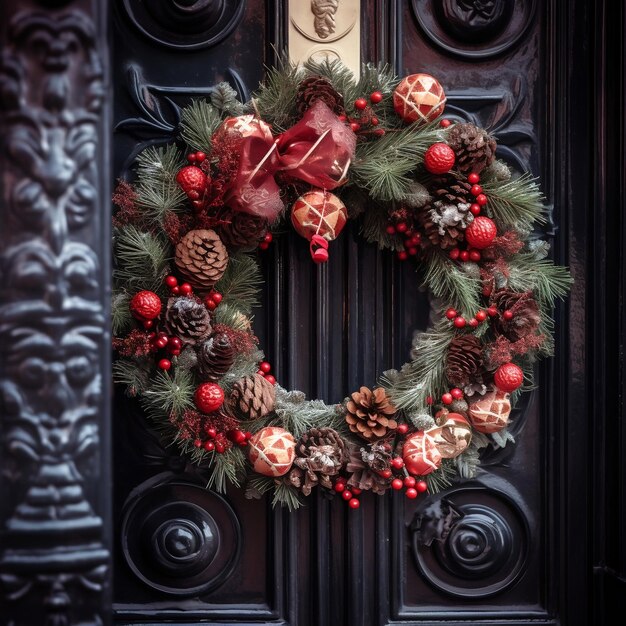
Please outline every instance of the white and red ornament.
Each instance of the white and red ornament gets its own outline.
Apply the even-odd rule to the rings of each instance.
[[[494,389],[470,404],[468,412],[470,421],[472,425],[477,431],[485,434],[489,434],[500,431],[507,426],[511,410],[511,404],[509,394],[499,389]]]
[[[251,114],[231,117],[224,120],[217,132],[221,131],[228,135],[233,135],[241,138],[252,137],[258,137],[271,143],[273,139],[271,128],[267,123]]]
[[[394,108],[397,114],[407,123],[427,123],[433,121],[442,114],[445,106],[446,98],[443,88],[435,78],[425,73],[417,73],[405,77],[394,90],[393,97]]]
[[[189,165],[182,168],[176,175],[176,181],[188,198],[194,201],[201,199],[206,189],[207,180],[207,176],[202,169],[194,165]]]
[[[436,421],[437,425],[427,430],[427,434],[433,438],[442,458],[455,458],[464,452],[470,444],[472,436],[470,424],[467,419],[460,414],[452,412],[448,413],[443,412],[438,417]]]
[[[144,322],[154,320],[160,315],[162,307],[161,300],[157,294],[148,290],[143,290],[134,295],[130,301],[129,306],[132,315],[138,320]]]
[[[403,457],[404,465],[409,473],[413,475],[422,476],[429,474],[440,467],[442,459],[442,455],[438,448],[435,438],[427,432],[423,431],[419,431],[406,439],[403,449]]]
[[[489,217],[478,215],[471,223],[465,231],[465,240],[470,246],[479,250],[489,247],[493,242],[497,235],[497,229],[494,221]]]
[[[286,474],[292,466],[295,456],[295,441],[291,433],[281,427],[265,427],[250,437],[248,457],[254,471],[265,476],[276,477]]]
[[[224,391],[217,383],[202,383],[196,390],[194,396],[194,401],[196,406],[201,412],[209,414],[218,410],[222,405],[224,401]]]
[[[311,242],[311,255],[316,262],[324,262],[328,257],[328,241],[334,240],[345,226],[347,219],[347,210],[343,202],[335,195],[329,192],[321,190],[314,190],[304,194],[297,199],[291,210],[291,220],[296,232]]]
[[[514,391],[522,385],[524,377],[522,368],[510,362],[502,364],[498,367],[494,375],[494,383],[501,391],[508,392]]]
[[[424,165],[426,170],[432,174],[439,175],[447,173],[454,165],[456,157],[454,150],[447,144],[442,142],[438,142],[430,146],[427,150],[424,156]]]

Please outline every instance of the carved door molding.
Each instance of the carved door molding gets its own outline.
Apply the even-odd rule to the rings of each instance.
[[[474,120],[494,130],[500,155],[515,167],[539,174],[552,215],[547,230],[556,260],[570,266],[576,281],[570,300],[557,310],[557,356],[540,373],[541,388],[522,407],[516,423],[517,447],[487,454],[482,474],[414,507],[398,496],[365,498],[358,513],[321,497],[293,516],[272,509],[268,502],[208,493],[190,466],[160,442],[131,403],[111,399],[108,316],[110,285],[110,189],[115,177],[130,176],[130,160],[144,146],[171,140],[181,106],[226,79],[245,99],[288,39],[288,0],[53,0],[5,0],[0,7],[0,193],[0,622],[2,626],[225,622],[369,626],[383,624],[566,624],[572,626],[602,623],[624,588],[626,552],[620,530],[626,498],[623,490],[625,433],[616,416],[622,415],[621,310],[624,282],[624,44],[626,11],[607,2],[424,0],[369,0],[361,3],[361,58],[392,63],[398,73],[430,71],[447,87],[447,117]],[[356,381],[372,380],[383,369],[403,362],[413,328],[427,324],[428,305],[403,293],[402,283],[413,279],[413,272],[362,243],[349,232],[337,244],[333,276],[310,265],[307,252],[290,234],[267,256],[264,305],[274,313],[257,315],[258,334],[283,384],[337,402]],[[428,544],[428,531],[445,516],[455,528],[446,541]]]

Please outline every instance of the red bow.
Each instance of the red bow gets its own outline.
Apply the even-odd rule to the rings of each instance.
[[[353,132],[321,100],[317,100],[298,123],[271,141],[264,137],[254,135],[243,138],[240,147],[240,161],[238,170],[224,203],[234,210],[259,216],[274,222],[283,207],[279,187],[274,178],[279,171],[323,189],[331,190],[346,182],[348,169],[354,154],[356,138]]]

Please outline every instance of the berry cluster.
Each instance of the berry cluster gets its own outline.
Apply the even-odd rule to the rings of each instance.
[[[456,328],[464,328],[466,325],[472,328],[476,328],[481,323],[488,319],[488,316],[492,318],[498,316],[498,310],[495,306],[491,306],[484,310],[478,310],[470,320],[466,320],[463,316],[459,315],[457,311],[453,308],[447,309],[445,316],[450,320],[451,320]],[[506,310],[501,315],[505,321],[509,321],[513,319],[514,315],[512,311]]]
[[[194,440],[194,446],[197,448],[203,448],[208,452],[215,452],[221,455],[234,444],[243,447],[247,447],[249,439],[253,436],[251,432],[238,429],[233,429],[225,433],[219,431],[213,426],[207,425],[204,430],[207,438],[203,441],[200,437]]]
[[[210,311],[214,311],[221,302],[223,298],[222,294],[212,289],[207,295],[204,300],[205,305]]]
[[[267,361],[263,361],[259,363],[259,368],[257,374],[264,377],[267,381],[273,385],[276,384],[276,379],[271,373],[271,364]]]
[[[165,283],[169,290],[172,295],[181,295],[188,296],[192,294],[193,290],[192,285],[186,282],[179,285],[176,277],[172,275],[168,275],[165,279]]]
[[[260,250],[264,251],[268,249],[270,244],[273,240],[273,236],[271,232],[267,232],[264,237],[259,244],[258,247]]]
[[[182,344],[180,338],[173,336],[169,336],[164,332],[151,332],[149,336],[152,341],[152,345],[155,352],[159,350],[165,350],[169,356],[177,356],[181,354]],[[162,357],[157,364],[159,369],[167,371],[171,368],[172,364],[170,358]]]
[[[389,224],[386,229],[387,234],[392,235],[398,235],[404,238],[403,244],[405,249],[397,251],[397,258],[402,261],[406,261],[411,256],[417,256],[421,242],[421,234],[415,231],[404,221],[397,221],[399,222]]]
[[[378,136],[384,136],[385,130],[381,128],[376,128],[380,123],[379,118],[375,116],[372,108],[364,96],[354,100],[354,109],[358,112],[357,116],[349,118],[347,115],[339,115],[341,121],[349,122],[350,127],[354,133],[363,134],[372,134]],[[369,99],[371,105],[379,104],[383,99],[383,95],[380,91],[376,91],[370,94]]]

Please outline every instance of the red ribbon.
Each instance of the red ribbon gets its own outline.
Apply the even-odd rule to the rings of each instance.
[[[225,199],[225,204],[234,210],[266,218],[271,222],[276,219],[283,206],[275,176],[279,172],[326,190],[333,190],[347,181],[347,172],[354,155],[356,140],[354,133],[321,100],[317,100],[298,123],[271,141],[263,137],[254,135],[243,138],[240,147],[240,161],[238,171],[232,182],[231,187]]]

